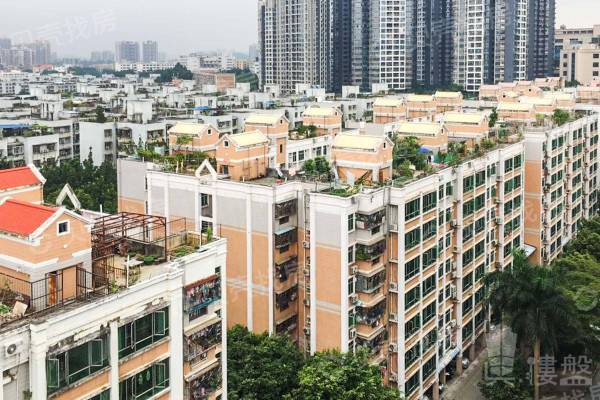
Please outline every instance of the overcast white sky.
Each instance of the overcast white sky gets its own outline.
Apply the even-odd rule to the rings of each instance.
[[[0,25],[0,37],[6,36],[25,41],[45,37],[53,41],[55,50],[61,55],[89,56],[91,50],[113,50],[115,40],[158,40],[160,50],[172,56],[197,50],[234,50],[246,52],[249,46],[257,41],[257,0],[103,0],[99,1],[81,0],[0,0],[0,13],[3,21]],[[557,16],[557,25],[565,24],[570,27],[582,27],[600,23],[600,0],[556,0]]]

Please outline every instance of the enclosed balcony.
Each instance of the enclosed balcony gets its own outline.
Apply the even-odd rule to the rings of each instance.
[[[386,270],[381,271],[370,276],[366,276],[359,274],[356,281],[356,291],[366,293],[374,293],[384,285],[386,280]]]
[[[386,303],[385,299],[372,307],[357,307],[356,316],[356,323],[358,324],[365,325],[371,328],[376,328],[383,324],[383,317],[386,311]]]
[[[292,256],[294,257],[290,257],[279,263],[276,263],[275,268],[276,277],[278,278],[280,282],[285,282],[291,274],[297,270],[298,266],[298,260],[296,256]]]
[[[205,359],[208,351],[214,347],[221,344],[222,338],[222,333],[221,320],[186,336],[185,340],[186,342],[186,350],[185,359],[192,364]]]
[[[370,230],[383,224],[386,215],[385,208],[381,210],[370,214],[360,214],[360,213],[356,215],[356,229]]]
[[[289,308],[290,304],[296,300],[298,296],[298,286],[296,285],[280,293],[276,293],[275,297],[276,297],[276,306],[281,312]]]
[[[386,247],[386,243],[384,239],[374,244],[370,245],[357,244],[356,249],[356,261],[371,261],[375,260],[384,254]]]
[[[275,233],[275,248],[281,249],[292,244],[296,243],[297,238],[296,227],[290,227],[281,230]]]
[[[209,305],[221,300],[221,278],[216,276],[204,281],[201,281],[194,285],[185,288],[184,311],[188,314],[190,321],[207,314]]]
[[[213,395],[222,387],[222,371],[220,366],[210,370],[189,383],[189,400],[207,400],[214,397]]]
[[[290,200],[282,203],[276,204],[275,207],[274,217],[278,219],[296,214],[297,210],[297,202],[294,198],[294,200]]]

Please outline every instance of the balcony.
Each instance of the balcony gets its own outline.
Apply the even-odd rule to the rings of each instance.
[[[294,198],[294,200],[290,200],[282,203],[276,204],[275,207],[274,217],[278,219],[296,214],[297,210],[297,202]]]
[[[206,359],[206,353],[212,348],[221,344],[222,338],[222,331],[221,322],[220,320],[215,323],[186,336],[186,350],[185,359],[192,364],[202,361]]]
[[[275,297],[275,301],[277,309],[281,311],[288,309],[291,303],[297,300],[298,294],[298,286],[296,285],[280,293],[276,293]]]
[[[385,209],[376,212],[368,215],[362,214],[356,214],[356,229],[370,230],[378,226],[382,225],[385,219],[386,214]]]
[[[207,314],[209,305],[221,300],[221,278],[217,276],[214,276],[195,285],[186,287],[185,289],[184,310],[188,315],[190,321]]]
[[[276,276],[280,282],[284,282],[289,278],[290,274],[296,271],[298,267],[298,261],[296,256],[290,257],[281,262],[276,264],[275,267]]]
[[[294,331],[294,330],[297,326],[298,320],[298,316],[296,315],[292,315],[292,316],[276,324],[276,333],[279,334],[289,334]]]
[[[289,227],[274,233],[275,237],[275,247],[279,249],[289,246],[294,243],[296,243],[297,238],[296,227]]]
[[[213,368],[189,383],[189,400],[207,400],[214,397],[213,395],[222,387],[222,371],[220,365],[216,368]]]
[[[376,334],[373,338],[369,339],[364,338],[359,335],[356,340],[356,344],[358,348],[363,348],[367,350],[370,356],[370,358],[374,358],[378,356],[382,349],[385,344],[386,338],[386,334],[385,327],[383,324],[381,327],[381,331]]]
[[[385,240],[380,240],[380,241],[372,245],[357,244],[356,249],[356,260],[361,261],[371,261],[378,258],[384,254],[386,248],[386,244]]]

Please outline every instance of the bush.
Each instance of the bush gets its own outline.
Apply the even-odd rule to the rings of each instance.
[[[149,255],[150,256],[145,256],[143,259],[144,265],[151,265],[155,262],[156,258],[155,256]]]

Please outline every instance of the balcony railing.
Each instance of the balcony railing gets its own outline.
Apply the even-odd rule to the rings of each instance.
[[[369,261],[378,257],[382,255],[385,251],[386,245],[385,240],[382,240],[370,246],[359,244],[357,245],[356,250],[356,259],[360,261]]]
[[[297,238],[296,228],[294,226],[293,228],[289,228],[275,233],[275,247],[280,248],[291,245],[296,242]]]
[[[290,303],[296,300],[298,295],[298,286],[296,285],[283,292],[276,295],[276,307],[281,311],[285,310],[289,307]]]
[[[189,390],[189,398],[193,400],[201,400],[208,399],[210,395],[214,393],[221,388],[222,382],[222,371],[220,366],[217,368],[213,368],[201,376],[190,383]]]
[[[221,343],[222,339],[222,334],[221,321],[219,321],[199,331],[192,334],[186,338],[187,344],[187,352],[186,357],[187,361],[194,363],[193,362],[198,358],[205,354],[211,348]]]
[[[275,265],[276,277],[282,282],[286,281],[290,274],[297,270],[298,264],[297,257],[291,257],[283,262]]]
[[[384,209],[379,211],[368,215],[362,214],[356,214],[356,227],[359,229],[364,229],[368,230],[373,228],[382,224],[385,218],[386,213]]]
[[[186,293],[184,307],[184,311],[187,312],[190,320],[197,318],[203,314],[205,309],[210,305],[220,300],[221,298],[221,278],[215,276],[215,277],[207,281],[201,283],[197,285],[186,288]]]
[[[275,218],[281,218],[283,217],[292,215],[296,213],[297,209],[297,201],[295,200],[290,200],[285,202],[281,203],[275,205]]]

